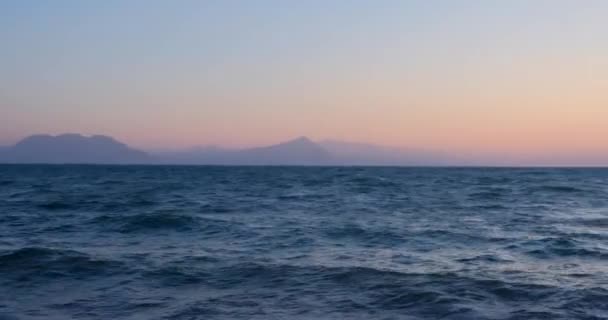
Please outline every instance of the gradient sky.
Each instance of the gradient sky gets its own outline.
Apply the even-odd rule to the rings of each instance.
[[[118,1],[0,0],[0,144],[9,144],[28,134],[73,132],[109,134],[136,147],[157,148],[213,144],[232,146],[264,145],[303,135],[316,139],[336,139],[461,152],[505,153],[512,156],[555,155],[577,159],[608,156],[608,1],[580,0],[476,0],[406,0],[210,1]]]

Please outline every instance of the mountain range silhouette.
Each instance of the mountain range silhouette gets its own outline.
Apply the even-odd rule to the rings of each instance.
[[[449,159],[444,155],[434,152],[385,147],[368,144],[346,142],[331,140],[315,142],[306,137],[301,137],[273,145],[242,149],[226,149],[218,147],[201,147],[187,150],[168,152],[146,152],[132,148],[111,137],[102,135],[85,136],[70,133],[55,136],[49,135],[33,135],[25,138],[13,146],[0,148],[0,163],[38,163],[61,164],[172,164],[195,165],[442,165],[447,164]]]
[[[111,137],[100,135],[95,135],[88,137],[78,134],[73,134],[69,133],[56,136],[46,135],[32,135],[20,141],[13,146],[4,148],[0,156],[0,162],[11,163],[43,163],[58,164],[62,163],[121,164],[128,164],[149,163],[154,160],[150,155],[142,151],[131,148]]]

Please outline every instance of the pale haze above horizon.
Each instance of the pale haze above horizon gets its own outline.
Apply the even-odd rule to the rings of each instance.
[[[357,1],[142,1],[8,1],[0,1],[0,145],[9,145],[32,133],[59,134],[67,132],[109,135],[139,149],[171,149],[205,145],[217,145],[235,148],[268,145],[304,135],[316,141],[327,139],[442,151],[460,154],[500,154],[519,159],[557,157],[572,165],[608,161],[608,1],[593,0],[433,1]]]

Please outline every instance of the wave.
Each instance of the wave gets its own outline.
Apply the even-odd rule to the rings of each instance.
[[[534,193],[538,192],[559,193],[583,193],[588,192],[590,191],[584,189],[571,186],[555,185],[543,185],[535,187],[534,187],[529,190]]]
[[[499,176],[489,176],[485,177],[480,177],[476,179],[476,184],[481,185],[507,185],[513,182],[513,180],[511,177]]]
[[[97,207],[96,210],[102,212],[121,212],[130,211],[142,208],[150,207],[154,207],[155,205],[159,205],[159,203],[155,201],[147,199],[133,198],[135,199],[121,200],[110,200],[101,202]]]
[[[219,205],[205,204],[200,207],[200,212],[204,214],[210,213],[213,214],[222,214],[233,213],[237,212],[236,208],[231,207],[227,205]]]
[[[15,184],[17,182],[14,180],[0,180],[0,186],[7,186]]]
[[[330,226],[325,229],[325,235],[331,239],[342,240],[346,239],[359,241],[369,245],[395,245],[406,242],[406,240],[403,235],[386,229],[376,230],[372,228],[349,223],[341,226]]]
[[[525,248],[531,248],[525,253],[539,258],[568,257],[577,256],[583,258],[589,258],[608,259],[608,252],[598,249],[587,248],[582,242],[571,239],[563,238],[548,237],[543,239],[528,241],[522,244],[520,247]]]
[[[167,210],[160,210],[151,212],[132,215],[123,215],[119,214],[109,215],[102,215],[95,218],[91,221],[95,224],[106,226],[115,231],[125,233],[129,233],[141,231],[168,230],[183,231],[193,230],[191,229],[198,227],[200,222],[194,217]]]
[[[220,234],[235,237],[252,235],[246,230],[241,230],[241,224],[234,222],[191,215],[172,210],[157,210],[157,211],[135,214],[106,214],[93,218],[88,222],[94,225],[99,226],[107,230],[126,234],[135,233],[148,233],[161,231],[182,232],[186,232],[197,231],[199,236],[212,236]]]
[[[499,256],[491,254],[485,254],[483,255],[479,255],[474,257],[458,259],[457,261],[459,262],[466,263],[471,263],[476,264],[480,262],[489,263],[512,263],[515,261],[508,259],[502,258]]]
[[[472,199],[479,200],[491,200],[500,199],[503,195],[502,193],[498,192],[486,191],[488,192],[480,192],[471,194],[468,196]]]
[[[504,205],[496,204],[478,204],[480,205],[475,205],[471,207],[478,209],[491,210],[505,210],[509,209],[509,207]]]
[[[159,282],[162,286],[169,287],[175,287],[202,284],[207,280],[218,275],[211,272],[212,267],[221,262],[221,260],[212,256],[200,255],[198,256],[187,256],[180,259],[168,262],[159,268],[143,271],[143,277],[150,281]]]
[[[528,319],[548,317],[552,319],[565,319],[578,318],[601,319],[598,315],[608,307],[608,291],[602,288],[566,289],[559,286],[508,281],[450,273],[411,273],[363,267],[330,267],[319,265],[307,265],[266,264],[254,262],[244,262],[221,267],[189,268],[165,268],[145,274],[149,278],[171,287],[187,287],[208,292],[221,292],[225,294],[184,304],[171,312],[171,318],[190,318],[197,312],[212,316],[235,317],[239,312],[243,312],[242,317],[251,317],[252,307],[280,302],[279,310],[286,316],[298,319],[298,315],[289,313],[285,303],[293,304],[293,312],[300,312],[310,301],[315,301],[316,307],[307,311],[318,310],[322,314],[330,312],[343,318],[360,317],[382,318],[383,314],[406,313],[414,319],[436,318],[459,319]],[[531,301],[536,302],[524,309],[517,305]]]
[[[582,219],[578,219],[574,221],[577,224],[588,227],[603,228],[608,228],[608,217],[606,218],[600,218]]]
[[[37,207],[43,209],[51,211],[65,210],[74,209],[76,208],[75,204],[67,201],[57,200],[53,201],[51,201],[38,204]]]
[[[350,292],[351,301],[340,301],[350,304],[351,311],[354,306],[354,301],[366,301],[358,306],[363,309],[376,310],[411,310],[419,314],[431,316],[433,310],[441,309],[443,314],[458,313],[461,307],[469,305],[466,314],[479,316],[483,312],[476,303],[480,301],[511,302],[536,300],[541,301],[558,292],[561,288],[546,285],[512,282],[490,279],[467,277],[453,273],[410,273],[363,267],[347,267],[303,266],[279,264],[264,264],[249,262],[211,269],[164,269],[152,274],[156,277],[164,277],[167,282],[177,285],[195,285],[204,286],[218,290],[230,290],[235,289],[256,291],[289,288],[291,292],[303,294],[318,292]],[[331,293],[328,293],[327,299],[331,299]]]
[[[120,186],[126,184],[126,181],[122,180],[114,179],[106,179],[98,181],[97,182],[96,180],[95,185],[104,186]]]
[[[298,191],[281,195],[280,194],[277,198],[277,199],[283,201],[299,201],[297,200],[306,201],[313,201],[323,199],[331,196],[324,194],[313,193],[301,192],[303,191],[297,192]]]
[[[0,252],[0,271],[4,275],[11,275],[16,276],[20,279],[40,278],[49,280],[59,277],[70,278],[88,276],[106,276],[110,273],[122,270],[123,264],[119,262],[105,259],[95,258],[84,253],[72,250],[66,250],[38,247],[27,247],[10,251]]]

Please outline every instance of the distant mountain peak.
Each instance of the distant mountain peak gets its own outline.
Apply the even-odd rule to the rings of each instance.
[[[21,140],[17,142],[15,146],[20,146],[34,143],[38,143],[40,141],[47,141],[53,139],[54,137],[50,135],[46,134],[36,134],[24,138]]]
[[[281,144],[315,144],[314,142],[307,137],[305,136],[301,136],[288,141],[287,141]]]
[[[115,142],[117,140],[112,137],[104,135],[93,135],[89,138],[91,139],[100,140],[109,141],[113,141]]]
[[[258,164],[325,164],[331,162],[331,155],[321,146],[306,137],[302,136],[285,142],[269,146],[248,149],[239,151],[239,156],[243,159],[247,159],[247,162]]]
[[[54,136],[45,134],[32,135],[23,139],[3,152],[2,162],[29,163],[100,163],[147,163],[151,161],[150,156],[144,152],[133,149],[109,136],[97,135],[89,136],[73,133],[67,133]]]
[[[63,133],[65,134],[60,134],[55,136],[55,138],[72,138],[83,139],[87,138],[86,136],[76,133]]]
[[[294,141],[311,142],[313,141],[306,136],[301,136],[299,137],[298,137],[292,140]]]
[[[266,146],[240,149],[225,149],[216,147],[194,148],[181,153],[179,152],[169,156],[167,162],[173,161],[178,163],[189,164],[259,165],[319,165],[331,163],[331,155],[322,147],[305,136],[301,136],[293,139],[276,144]]]

